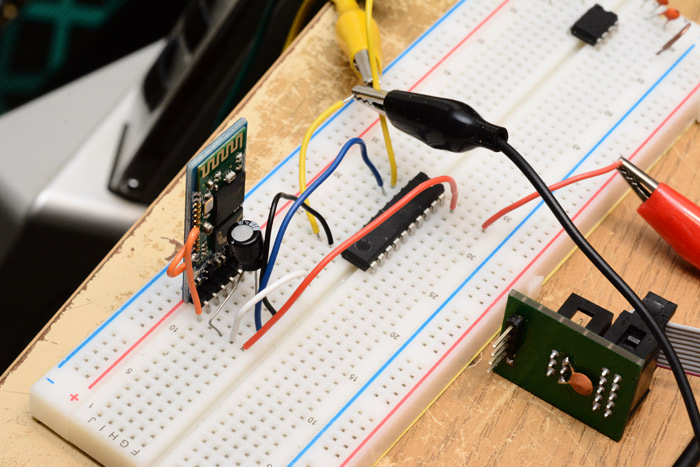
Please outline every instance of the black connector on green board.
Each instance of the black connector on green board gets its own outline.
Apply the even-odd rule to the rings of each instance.
[[[636,313],[623,312],[613,324],[611,313],[580,297],[573,294],[557,313],[516,291],[510,291],[503,322],[502,338],[497,339],[493,369],[496,373],[613,439],[620,441],[628,421],[648,393],[659,349],[653,337]],[[663,329],[675,311],[676,305],[650,292],[644,301]],[[585,326],[574,321],[580,314],[588,321]]]

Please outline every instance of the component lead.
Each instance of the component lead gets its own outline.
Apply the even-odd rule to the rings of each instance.
[[[492,358],[488,361],[489,365],[493,365],[495,361],[496,363],[496,364],[502,360],[505,354],[504,352],[498,352],[500,353],[492,354],[491,356]]]
[[[221,337],[223,336],[222,332],[213,324],[213,321],[232,295],[241,281],[243,276],[243,271],[239,269],[238,272],[238,277],[236,281],[233,285],[231,291],[227,295],[223,302],[218,306],[216,310],[211,316],[208,323],[210,327],[214,329],[219,335]]]
[[[491,354],[492,355],[493,355],[506,347],[508,340],[506,339],[507,340],[500,341],[498,344],[493,346],[493,350],[494,349]]]
[[[496,349],[491,352],[490,355],[492,357],[496,355],[504,352],[506,346],[505,345],[501,345]]]
[[[492,348],[495,348],[506,338],[513,328],[513,326],[509,325],[500,335],[492,345]]]
[[[487,373],[491,373],[495,367],[499,364],[504,357],[506,353],[501,353],[496,357],[490,360],[489,363],[490,365],[488,369],[487,368]]]

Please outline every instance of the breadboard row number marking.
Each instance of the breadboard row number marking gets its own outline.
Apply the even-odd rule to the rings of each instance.
[[[101,325],[91,334],[63,360],[58,365],[59,370],[67,363],[78,353],[95,337],[99,334],[115,319],[137,299],[141,295],[166,272],[167,266],[159,272],[139,290]],[[54,381],[49,380],[53,385]]]
[[[95,337],[99,334],[155,282],[165,273],[167,266],[158,273],[126,302],[111,316],[90,335],[63,360],[58,364],[58,368],[62,368],[67,363],[78,353]],[[445,55],[426,73],[408,89],[412,90],[461,46],[504,6],[512,0],[505,0],[471,31],[454,47]],[[408,47],[390,64],[385,68],[384,73],[388,71],[406,55],[418,44],[441,24],[467,0],[461,0]],[[300,148],[298,147],[250,190],[246,194],[246,199],[251,195],[288,162],[299,153]],[[314,135],[314,137],[322,131],[346,109],[350,106],[351,102],[349,102],[321,126]],[[375,119],[358,137],[362,137],[378,123],[379,119]],[[292,202],[287,202],[277,211],[276,216],[287,208]],[[326,170],[327,166],[311,179],[311,183]],[[46,378],[51,384],[55,384],[52,380]],[[266,221],[261,227],[266,227]]]
[[[512,288],[517,282],[559,238],[563,232],[562,228],[548,243],[498,296],[475,321],[423,376],[377,425],[355,449],[341,465],[341,467],[346,465],[410,397],[430,376],[455,349],[481,320]],[[668,122],[690,99],[700,88],[700,81],[693,89],[652,132],[630,156],[628,160],[634,159],[637,155]],[[615,174],[607,180],[575,214],[571,219],[576,220],[585,210],[606,188],[615,178]]]
[[[99,382],[110,372],[129,354],[137,347],[157,328],[177,310],[184,302],[182,299],[177,304],[147,331],[119,357],[99,376],[87,387],[91,389]]]
[[[490,305],[464,333],[430,369],[410,391],[372,431],[350,455],[345,462],[349,461],[381,427],[414,392],[445,359],[457,346],[491,310],[505,293],[501,293],[497,299]],[[64,365],[88,343],[111,323],[122,311],[126,309],[163,274],[165,270],[159,273],[132,297],[70,354],[59,364],[58,369]],[[589,155],[595,151],[609,135],[613,133],[620,124],[653,90],[694,47],[690,47],[639,100],[605,135],[569,173],[576,171]],[[464,286],[491,258],[532,215],[542,204],[541,202],[511,233],[479,266],[450,296],[428,319],[429,322]],[[505,0],[493,11],[473,30],[442,58],[409,89],[413,90],[420,83],[442,63],[485,23],[507,4],[511,0]],[[90,385],[90,389],[121,362],[126,358],[129,353],[148,337],[167,317],[165,316],[120,357],[101,375]],[[699,84],[646,139],[634,154],[640,151],[669,120],[684,103],[698,90]],[[407,53],[428,34],[434,29],[457,8],[464,4],[466,0],[461,0],[439,21],[427,31],[403,53],[397,58],[393,65]],[[560,230],[555,237],[548,243],[505,290],[510,289],[541,256],[548,249],[554,244],[556,239],[560,237]],[[262,185],[274,173],[292,159],[298,150],[298,148],[283,161],[257,185],[253,189],[249,194]],[[576,214],[574,218],[578,217],[604,189],[611,182],[612,176],[588,201]],[[406,342],[402,348],[380,369],[373,379],[384,370],[409,342]],[[77,394],[66,394],[65,398],[70,398],[70,401],[81,401],[83,397]],[[375,119],[361,134],[364,135],[377,124]],[[275,214],[279,214],[289,206],[286,205]],[[319,434],[317,438],[331,425],[332,421]],[[330,121],[318,130],[317,134],[328,125]],[[49,378],[45,378],[50,384],[56,384]],[[313,425],[323,420],[314,419]],[[172,314],[176,309],[172,309],[168,314]],[[348,103],[341,112],[350,105]],[[421,329],[428,323],[422,324]],[[408,340],[414,339],[415,335]],[[339,111],[333,119],[338,116]],[[311,446],[312,442],[307,448]]]
[[[318,440],[324,433],[386,369],[440,312],[491,259],[544,204],[541,200],[527,215],[468,276],[450,295],[421,325],[377,371],[372,376],[296,456],[289,465],[294,465]],[[695,45],[691,45],[671,66],[627,111],[578,162],[563,178],[569,178],[591,155],[651,93],[693,49]],[[487,312],[483,312],[467,332],[468,333],[474,326]],[[494,305],[492,304],[487,311]]]

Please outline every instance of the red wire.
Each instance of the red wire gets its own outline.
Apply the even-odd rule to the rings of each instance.
[[[451,190],[451,194],[450,211],[454,210],[457,203],[458,192],[457,185],[453,177],[447,176],[439,176],[426,181],[416,187],[390,208],[341,244],[333,250],[317,264],[296,289],[290,297],[273,317],[263,325],[263,327],[252,336],[249,340],[244,343],[243,348],[248,349],[253,345],[285,314],[316,276],[336,257],[353,244],[373,230],[407,204],[414,198],[429,187],[442,183],[449,183]]]
[[[616,169],[622,165],[622,161],[616,161],[615,163],[596,170],[580,174],[569,178],[549,186],[550,191],[554,191],[574,183],[610,172]],[[500,210],[485,221],[482,225],[482,229],[486,229],[497,220],[505,215],[530,201],[535,199],[540,196],[536,191],[514,203]]]
[[[198,227],[193,227],[190,232],[184,246],[182,247],[171,261],[167,269],[166,274],[170,277],[175,277],[185,272],[187,279],[189,288],[196,314],[201,317],[202,311],[201,304],[194,279],[194,272],[192,262],[192,249],[199,236],[200,231]],[[184,258],[184,264],[180,263]]]

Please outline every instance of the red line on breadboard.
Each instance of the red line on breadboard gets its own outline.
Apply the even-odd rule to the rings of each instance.
[[[130,353],[139,345],[160,325],[180,307],[184,303],[181,299],[177,304],[143,335],[133,344],[98,377],[87,387],[91,389],[107,375],[111,371]]]
[[[341,467],[346,465],[396,412],[442,363],[466,337],[480,321],[509,291],[512,287],[539,259],[554,243],[564,232],[563,228],[550,241],[520,273],[458,339],[422,377],[379,423],[357,447],[352,452],[341,465]],[[668,122],[689,100],[700,88],[700,82],[693,89],[649,135],[641,144],[627,159],[632,161],[638,154],[650,141]],[[593,200],[603,192],[616,176],[613,175],[602,185],[572,218],[574,220],[590,205]]]

